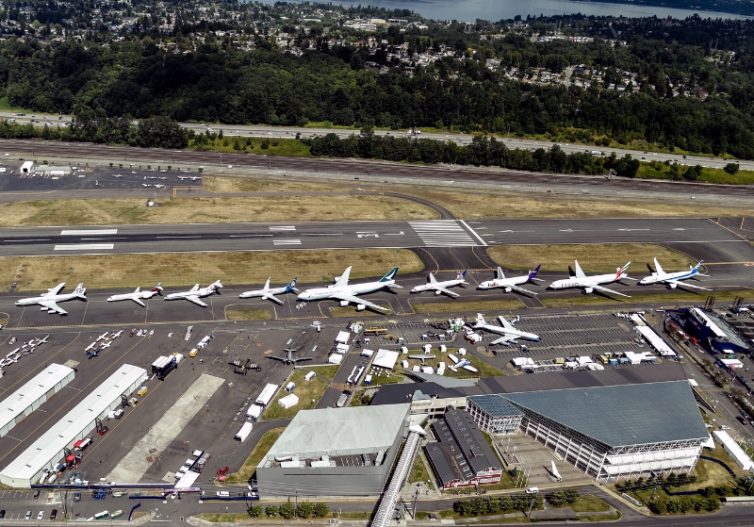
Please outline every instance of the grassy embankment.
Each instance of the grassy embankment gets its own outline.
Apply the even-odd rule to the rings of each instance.
[[[754,184],[754,171],[746,170],[740,170],[734,174],[729,174],[725,170],[718,168],[703,167],[701,175],[697,181],[706,183],[747,185]],[[681,166],[677,168],[663,162],[642,163],[637,177],[643,179],[683,180],[682,174],[686,167]]]
[[[170,224],[195,223],[260,222],[291,221],[292,217],[299,221],[409,220],[418,219],[433,219],[439,217],[435,211],[409,200],[382,196],[355,196],[333,195],[324,200],[317,196],[285,196],[272,199],[265,197],[231,197],[183,198],[171,199],[167,196],[158,200],[158,206],[146,207],[143,199],[80,199],[23,201],[0,203],[0,227],[63,225]]]
[[[299,403],[291,408],[285,409],[277,403],[281,399],[289,394],[282,388],[272,402],[264,411],[263,418],[268,420],[293,418],[300,410],[313,409],[324,394],[340,366],[334,366],[319,366],[309,368],[305,366],[295,369],[285,381],[280,384],[284,387],[289,382],[294,382],[296,386],[293,391],[299,398]],[[317,374],[309,382],[303,378],[309,371],[313,371]]]
[[[32,257],[0,257],[0,288],[7,290],[12,282],[16,282],[18,291],[32,291],[46,289],[53,283],[64,280],[70,283],[84,281],[87,287],[94,289],[132,287],[136,284],[147,286],[159,281],[166,287],[184,286],[207,282],[208,278],[221,279],[225,285],[252,284],[262,283],[270,276],[274,283],[285,283],[295,273],[302,283],[329,282],[331,277],[341,273],[345,262],[358,262],[351,276],[355,279],[376,276],[395,264],[409,273],[422,271],[423,264],[416,254],[408,250],[368,249],[314,250],[222,253],[176,253],[143,255],[129,254],[94,256]]]
[[[242,484],[247,482],[254,472],[258,464],[266,454],[278,438],[283,432],[284,428],[274,428],[264,433],[241,467],[237,472],[228,475],[226,483],[231,484]]]

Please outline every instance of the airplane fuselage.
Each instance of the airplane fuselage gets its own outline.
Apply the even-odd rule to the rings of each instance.
[[[56,303],[68,301],[79,297],[76,293],[67,293],[65,294],[51,295],[26,298],[17,300],[15,303],[16,306],[27,306],[39,304],[41,302],[54,302]]]
[[[512,328],[507,328],[500,326],[489,324],[485,324],[483,325],[476,325],[474,329],[480,329],[499,334],[511,336],[531,341],[538,342],[542,339],[540,336],[532,333]]]
[[[442,282],[429,283],[425,284],[418,285],[411,289],[411,293],[417,293],[427,291],[435,291],[436,294],[441,294],[442,292],[439,288],[449,288],[457,286],[466,283],[465,280],[454,279]]]
[[[566,279],[557,280],[551,283],[547,288],[555,290],[580,287],[587,289],[596,285],[599,285],[611,283],[619,281],[622,276],[616,276],[616,273],[610,273],[608,274],[594,275],[582,278],[577,277],[573,277]]]
[[[266,290],[262,289],[258,290],[247,291],[240,294],[238,298],[248,298],[261,297],[267,295],[273,295],[284,294],[288,292],[288,286],[284,287],[272,288]]]
[[[523,285],[529,282],[529,276],[527,275],[521,276],[495,279],[482,282],[478,285],[478,289],[483,290],[498,288],[505,288],[505,292],[511,292],[510,286],[516,286]]]
[[[171,300],[182,299],[195,296],[200,298],[212,295],[216,293],[216,288],[202,288],[195,291],[187,291],[168,294],[165,298],[167,300]]]
[[[150,299],[158,293],[155,291],[142,291],[138,293],[132,293],[118,294],[108,297],[107,302],[113,302],[138,299],[143,300]]]
[[[693,270],[659,274],[657,273],[652,273],[652,275],[642,278],[639,282],[640,285],[647,285],[677,281],[692,278],[699,274],[699,269],[691,269]],[[677,284],[671,284],[669,286],[673,287]]]
[[[332,298],[334,294],[342,293],[355,296],[375,292],[395,284],[394,280],[382,282],[373,282],[349,285],[344,287],[340,287],[332,286],[308,289],[297,296],[299,300],[308,301],[322,300]]]

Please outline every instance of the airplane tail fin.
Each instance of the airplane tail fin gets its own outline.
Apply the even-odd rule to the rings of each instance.
[[[458,273],[457,276],[457,280],[461,280],[461,281],[465,280],[466,276],[467,276],[468,272],[465,268],[464,270]]]
[[[157,283],[152,289],[152,291],[156,293],[157,295],[162,296],[162,292],[164,289],[161,285],[161,283]]]
[[[704,262],[703,260],[699,260],[697,264],[690,269],[695,270],[699,270],[703,266]]]
[[[395,276],[396,276],[398,271],[398,267],[394,267],[380,279],[379,282],[386,282],[394,280]]]
[[[477,316],[476,321],[476,326],[483,325],[486,323],[484,316],[480,313],[478,313]]]
[[[496,278],[499,279],[504,279],[505,277],[504,271],[503,270],[501,266],[498,266],[496,270]]]
[[[539,270],[540,272],[541,264],[538,264],[535,268],[535,269],[530,271],[528,275],[528,279],[529,281],[533,280],[537,280],[537,277]]]
[[[631,263],[630,261],[618,268],[616,270],[616,279],[619,279],[626,276],[628,270]]]
[[[296,292],[298,291],[296,287],[297,281],[297,277],[294,277],[289,283],[285,289],[289,292]]]
[[[220,280],[217,280],[211,285],[214,290],[215,293],[219,295],[220,293],[221,295],[220,289],[223,288],[223,285]]]
[[[74,294],[76,294],[78,298],[85,300],[86,300],[86,295],[85,297],[86,289],[84,286],[83,282],[77,285],[74,291]]]

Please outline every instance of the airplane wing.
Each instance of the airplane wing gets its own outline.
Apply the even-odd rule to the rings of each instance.
[[[518,337],[516,336],[510,335],[506,335],[504,336],[499,338],[495,340],[490,343],[491,345],[500,344],[506,345],[508,346],[516,341]]]
[[[350,265],[335,281],[335,286],[338,287],[344,287],[348,285],[350,274],[352,268]]]
[[[607,295],[617,295],[629,298],[632,296],[613,290],[603,286],[597,285],[592,285],[594,286],[589,286],[594,290],[600,292]]]
[[[460,295],[444,287],[439,286],[435,286],[434,289],[450,297],[455,298],[459,297]]]
[[[671,284],[675,284],[676,287],[694,289],[692,290],[711,291],[711,289],[700,286],[693,285],[685,282],[679,281],[671,280],[666,282],[666,283]]]
[[[58,304],[53,301],[39,301],[39,305],[45,308],[50,312],[52,312],[63,315],[67,315],[67,311],[64,310],[58,306]]]
[[[504,329],[515,329],[513,325],[507,320],[502,316],[499,316],[498,319]]]
[[[63,282],[52,288],[48,289],[48,292],[41,296],[55,295],[59,293],[64,288],[65,284],[65,282]]]
[[[193,303],[202,307],[207,307],[207,304],[199,299],[199,297],[195,295],[190,295],[183,297],[183,298]]]
[[[384,313],[389,311],[388,309],[366,300],[353,295],[350,295],[343,293],[332,294],[332,298],[344,301],[355,304],[362,304],[371,309],[379,311]]]
[[[272,294],[268,294],[263,297],[263,299],[265,299],[270,300],[280,305],[284,304],[283,303],[283,301],[276,297],[276,296]]]
[[[535,296],[539,294],[536,292],[531,291],[527,289],[516,286],[510,286],[510,289],[515,292],[522,294],[531,296],[533,295]]]
[[[142,307],[146,307],[144,302],[141,299],[136,297],[132,297],[131,299],[136,303]]]

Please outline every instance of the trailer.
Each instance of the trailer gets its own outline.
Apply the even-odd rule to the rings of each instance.
[[[233,438],[241,442],[245,441],[251,433],[254,425],[250,422],[245,422],[235,435]]]
[[[161,356],[152,363],[152,373],[156,375],[159,380],[164,380],[169,373],[178,366],[178,364],[182,358],[182,355],[173,355],[169,356]]]
[[[248,408],[246,414],[247,418],[254,420],[258,419],[262,415],[263,407],[255,403]]]
[[[255,403],[265,408],[272,400],[279,387],[277,384],[268,383],[264,388],[260,394],[255,401]]]

